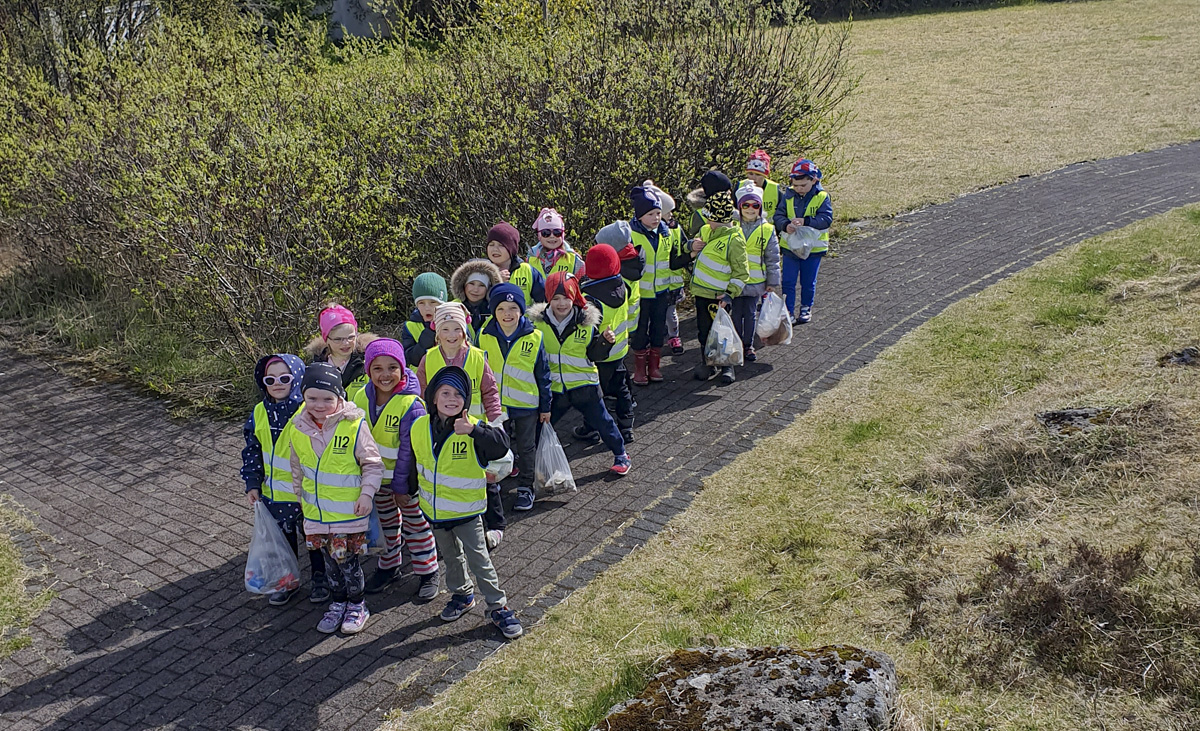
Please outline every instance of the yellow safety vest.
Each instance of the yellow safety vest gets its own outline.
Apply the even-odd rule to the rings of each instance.
[[[591,340],[592,328],[577,323],[573,331],[564,342],[560,342],[553,326],[549,322],[538,320],[534,326],[543,333],[543,343],[549,360],[552,379],[552,390],[557,393],[588,385],[599,385],[599,372],[595,365],[587,357],[587,348]]]
[[[771,222],[778,203],[780,191],[779,183],[772,180],[767,180],[763,192],[763,211],[767,221]]]
[[[273,439],[268,417],[264,403],[260,402],[255,407],[253,414],[254,433],[260,445],[264,472],[264,481],[260,490],[262,497],[275,502],[298,502],[293,485],[290,461],[291,448],[290,441],[294,428],[291,420],[282,428],[278,440]],[[303,410],[303,402],[293,416],[293,418]]]
[[[804,217],[814,217],[821,206],[829,196],[823,189],[811,198],[804,212]],[[820,234],[821,245],[815,246],[809,251],[813,253],[826,251],[829,238],[829,230],[825,228]],[[797,218],[795,207],[796,198],[792,197],[787,200],[786,206],[789,220]],[[790,250],[786,243],[786,237],[780,237],[780,245],[784,248]]]
[[[539,405],[539,392],[535,374],[535,368],[538,354],[542,347],[543,333],[535,328],[533,332],[523,335],[511,344],[507,357],[504,356],[498,337],[487,332],[481,333],[481,347],[485,353],[489,364],[498,380],[502,406],[506,408],[537,409]]]
[[[748,273],[747,285],[759,284],[766,282],[764,263],[767,248],[771,237],[774,232],[774,226],[769,220],[756,228],[747,240],[746,245],[746,251],[748,263]]]
[[[728,247],[735,234],[736,226],[722,227],[720,236],[712,238],[714,229],[707,224],[700,230],[700,237],[706,244],[695,263],[692,275],[692,284],[713,290],[719,294],[726,291],[730,282],[732,270],[728,260]]]
[[[382,485],[389,485],[392,480],[392,474],[399,452],[400,436],[399,431],[403,418],[417,400],[416,395],[409,394],[405,395],[393,395],[380,412],[377,420],[369,424],[371,433],[377,445],[385,467]],[[354,403],[366,413],[366,418],[370,422],[371,409],[365,389],[355,396]]]
[[[482,401],[481,386],[485,366],[487,362],[486,355],[477,346],[468,345],[468,354],[464,362],[463,368],[471,379],[471,403],[468,414],[479,417],[483,417],[485,412]],[[435,347],[427,351],[425,358],[425,371],[426,383],[430,382],[436,373],[447,365],[439,347]]]
[[[515,271],[510,271],[509,282],[510,283],[520,288],[525,298],[526,305],[531,307],[534,302],[532,286],[534,282],[533,267],[527,262],[522,262]]]
[[[419,487],[418,498],[421,509],[430,520],[447,521],[479,515],[485,511],[487,502],[487,487],[485,467],[479,463],[474,447],[474,441],[470,436],[453,433],[446,439],[437,455],[433,452],[432,417],[427,414],[415,420],[410,431]],[[477,424],[480,420],[469,416],[471,424]]]
[[[626,300],[618,307],[612,307],[600,301],[602,316],[600,327],[601,333],[609,328],[613,329],[616,338],[609,355],[604,362],[616,362],[625,357],[629,349],[629,332],[636,327],[637,321],[632,316],[630,309],[630,289],[626,281]]]
[[[404,325],[408,332],[413,338],[415,342],[419,342],[421,336],[426,329],[428,329],[428,324],[423,322],[419,323],[409,320],[404,323]]]
[[[577,253],[573,251],[564,251],[564,255],[559,257],[549,272],[545,270],[539,257],[531,257],[530,264],[545,277],[557,272],[563,272],[574,273],[576,261]]]
[[[632,236],[634,244],[642,247],[646,258],[646,264],[641,278],[638,283],[639,297],[654,298],[660,293],[667,291],[671,286],[671,279],[670,260],[672,241],[672,236],[657,236],[657,247],[651,247],[647,236],[639,232],[634,232]]]
[[[361,468],[355,456],[359,429],[363,419],[341,419],[320,458],[315,454],[310,437],[299,429],[294,429],[291,439],[292,447],[302,466],[304,475],[301,491],[303,515],[306,519],[325,524],[333,524],[364,519],[354,514],[354,507],[361,494]]]

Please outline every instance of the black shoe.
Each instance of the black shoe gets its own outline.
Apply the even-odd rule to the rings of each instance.
[[[634,435],[632,430],[621,432],[624,443],[629,444],[634,442]]]
[[[332,595],[325,574],[321,573],[317,573],[312,575],[312,586],[310,590],[309,599],[310,603],[319,604],[329,602]]]
[[[600,436],[598,432],[591,429],[585,425],[580,425],[582,426],[575,427],[572,432],[575,438],[587,441],[598,441]]]
[[[747,362],[756,362],[757,356],[754,347],[748,347],[744,349],[744,360]]]
[[[375,594],[380,593],[397,578],[399,574],[398,570],[394,568],[388,569],[377,569],[375,573],[367,580],[364,587],[364,591],[369,594]]]
[[[712,378],[717,374],[717,370],[715,367],[705,364],[701,364],[694,369],[693,373],[695,380],[706,381]]]
[[[734,370],[732,366],[725,366],[720,369],[720,380],[723,385],[727,385],[732,384],[735,380]]]

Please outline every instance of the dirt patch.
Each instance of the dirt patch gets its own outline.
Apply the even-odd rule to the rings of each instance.
[[[1182,349],[1165,354],[1159,357],[1157,362],[1159,367],[1174,366],[1195,366],[1200,365],[1200,347],[1194,346],[1189,346]]]

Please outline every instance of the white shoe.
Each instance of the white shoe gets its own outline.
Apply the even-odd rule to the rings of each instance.
[[[494,550],[501,542],[505,532],[501,530],[487,530],[485,536],[485,540],[486,546],[489,551]]]

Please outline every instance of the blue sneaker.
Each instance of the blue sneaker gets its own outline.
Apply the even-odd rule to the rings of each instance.
[[[521,637],[523,633],[523,628],[513,612],[506,607],[491,611],[491,618],[493,623],[501,632],[506,639],[515,639]]]
[[[627,454],[618,455],[615,459],[613,465],[610,469],[610,472],[620,476],[626,475],[631,470],[631,461]]]
[[[512,508],[516,511],[528,511],[533,509],[535,497],[533,491],[527,488],[518,488],[515,504]]]
[[[450,600],[440,615],[441,620],[447,622],[452,622],[457,620],[470,609],[475,606],[475,599],[473,593],[467,595],[453,594]]]

